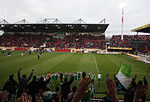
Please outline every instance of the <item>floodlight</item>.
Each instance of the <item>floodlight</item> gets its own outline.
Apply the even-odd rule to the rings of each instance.
[[[120,8],[126,8],[127,7],[127,3],[123,2],[121,3],[120,4]]]

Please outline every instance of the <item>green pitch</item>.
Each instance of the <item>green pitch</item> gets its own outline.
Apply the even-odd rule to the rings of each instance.
[[[125,55],[109,55],[91,54],[71,53],[44,53],[41,55],[39,61],[36,53],[29,55],[27,55],[21,56],[20,52],[13,52],[11,56],[4,55],[0,55],[0,88],[1,90],[9,75],[13,73],[15,74],[15,78],[17,81],[17,72],[19,67],[22,67],[21,74],[22,74],[26,73],[28,76],[33,68],[35,70],[34,75],[41,74],[45,74],[45,75],[49,72],[54,73],[52,72],[57,72],[61,71],[66,72],[72,72],[74,73],[78,71],[83,71],[95,73],[97,78],[97,76],[98,72],[101,72],[102,76],[101,85],[99,86],[98,87],[97,80],[96,78],[95,82],[95,86],[96,92],[102,92],[106,90],[107,90],[107,88],[105,82],[106,78],[106,74],[108,73],[110,78],[113,78],[113,75],[118,73],[120,66],[122,62],[127,64],[131,64],[132,72],[132,78],[136,73],[137,75],[137,80],[142,80],[143,76],[146,76],[147,79],[150,84],[150,64],[147,64]],[[148,98],[150,98],[150,93],[150,92],[146,95],[149,95]],[[150,86],[149,89],[150,91]]]

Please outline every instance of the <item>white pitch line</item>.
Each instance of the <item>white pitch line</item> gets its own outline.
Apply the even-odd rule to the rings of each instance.
[[[98,67],[97,62],[94,54],[94,60],[96,67],[97,71],[99,72],[99,71]]]

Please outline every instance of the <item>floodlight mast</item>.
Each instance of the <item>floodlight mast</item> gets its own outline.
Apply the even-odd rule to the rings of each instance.
[[[124,10],[126,7],[126,3],[121,3],[120,6],[121,10],[122,14],[121,12],[122,16],[122,21],[121,34],[121,40],[123,40],[123,36],[124,26]]]
[[[123,41],[123,32],[124,28],[123,30],[124,22],[124,8],[122,8],[122,29],[121,38]]]

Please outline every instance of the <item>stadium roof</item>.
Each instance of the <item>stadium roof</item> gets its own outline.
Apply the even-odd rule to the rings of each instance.
[[[148,24],[143,26],[130,30],[133,32],[137,32],[150,33],[150,24]]]
[[[6,20],[2,20],[4,21],[0,23],[0,30],[3,30],[5,32],[44,32],[48,33],[65,32],[71,32],[88,33],[95,32],[100,33],[104,33],[109,25],[110,24],[99,24],[101,23],[96,24],[92,24],[86,23],[81,19],[78,20],[72,23],[62,23],[57,19],[56,18],[53,22],[49,22],[49,20],[48,19],[44,19],[44,20],[37,23],[30,23],[24,19],[22,20],[17,22],[13,24],[9,24]]]

